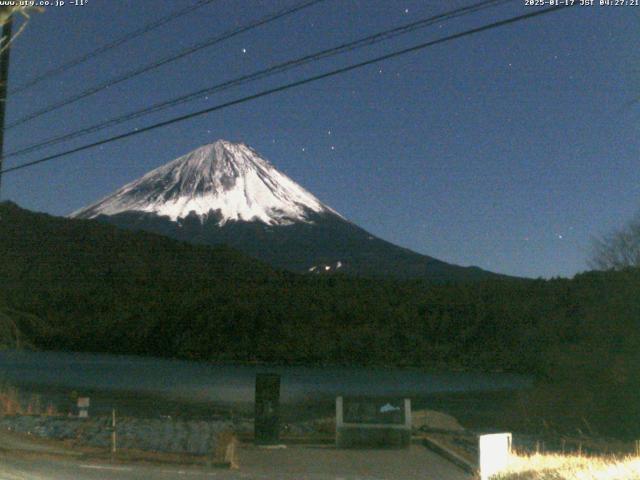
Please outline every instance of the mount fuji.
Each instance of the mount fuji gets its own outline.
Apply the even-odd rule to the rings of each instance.
[[[203,146],[150,172],[99,201],[71,214],[71,218],[94,219],[128,229],[149,231],[196,244],[226,244],[274,266],[296,272],[322,274],[339,272],[368,277],[419,278],[435,281],[457,281],[486,279],[497,275],[477,268],[456,266],[397,246],[378,238],[350,222],[281,172],[247,145],[220,140]]]

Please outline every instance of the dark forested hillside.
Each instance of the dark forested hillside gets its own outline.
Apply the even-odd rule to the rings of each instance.
[[[24,211],[11,203],[0,204],[0,339],[4,345],[29,345],[35,348],[154,355],[216,361],[415,366],[444,369],[456,368],[502,370],[530,373],[551,387],[537,391],[544,405],[541,413],[550,420],[549,405],[553,405],[561,419],[592,416],[607,426],[619,411],[640,421],[640,408],[630,412],[629,405],[640,405],[640,294],[640,270],[584,273],[570,280],[502,280],[442,285],[413,281],[377,281],[339,276],[306,276],[278,271],[229,249],[190,245],[152,234],[121,230],[95,221],[63,219]]]
[[[353,276],[380,279],[421,279],[436,283],[477,281],[504,277],[475,267],[464,267],[447,263],[392,244],[374,236],[356,225],[335,215],[309,214],[309,222],[298,222],[290,225],[277,227],[259,222],[228,222],[221,226],[215,219],[203,219],[193,214],[177,222],[154,214],[142,212],[126,212],[110,216],[101,215],[95,218],[102,222],[126,229],[156,233],[178,240],[205,245],[228,245],[252,257],[257,258],[275,267],[298,273],[307,273],[312,269],[319,273],[324,265],[334,271],[339,260],[340,272]]]
[[[40,348],[147,354],[226,361],[259,361],[285,363],[341,363],[440,366],[509,370],[544,374],[568,352],[599,349],[608,352],[635,351],[637,323],[640,318],[640,272],[585,273],[572,280],[498,280],[467,284],[434,285],[418,281],[377,281],[340,276],[312,277],[278,271],[229,249],[190,245],[147,233],[124,231],[95,221],[62,219],[26,211],[6,202],[0,208],[0,302],[8,308],[38,317],[47,326],[31,332],[31,342]]]

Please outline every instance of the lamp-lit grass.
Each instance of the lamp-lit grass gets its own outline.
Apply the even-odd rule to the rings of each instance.
[[[508,469],[505,473],[491,478],[502,480],[619,480],[640,480],[640,457],[632,456],[618,458],[613,456],[601,457],[580,455],[542,454],[527,455],[523,454],[512,454]]]

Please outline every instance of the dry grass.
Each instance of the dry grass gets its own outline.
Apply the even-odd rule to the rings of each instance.
[[[60,414],[51,403],[44,407],[41,397],[38,395],[33,395],[25,399],[16,388],[6,384],[0,384],[0,416],[7,415],[37,415],[56,416]]]
[[[4,387],[0,392],[0,414],[5,415],[14,415],[22,413],[22,407],[20,402],[19,395],[17,389],[10,387]]]
[[[438,411],[424,409],[412,411],[412,424],[415,429],[420,429],[455,432],[463,432],[464,428],[460,424],[453,416]]]
[[[503,480],[630,480],[640,480],[640,457],[632,456],[617,458],[613,456],[605,457],[598,457],[579,455],[541,454],[526,455],[514,454],[511,459],[508,471],[501,475],[492,478]]]
[[[238,440],[235,434],[231,431],[224,431],[219,433],[216,437],[215,447],[212,453],[213,465],[227,466],[234,469],[238,467],[237,449],[238,445]]]

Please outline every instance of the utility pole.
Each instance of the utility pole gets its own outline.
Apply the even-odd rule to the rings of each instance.
[[[6,20],[2,27],[2,36],[3,42],[1,45],[2,51],[0,54],[0,199],[1,197],[2,176],[4,149],[4,137],[5,115],[7,99],[9,67],[12,33],[12,27],[13,21],[11,15]]]

